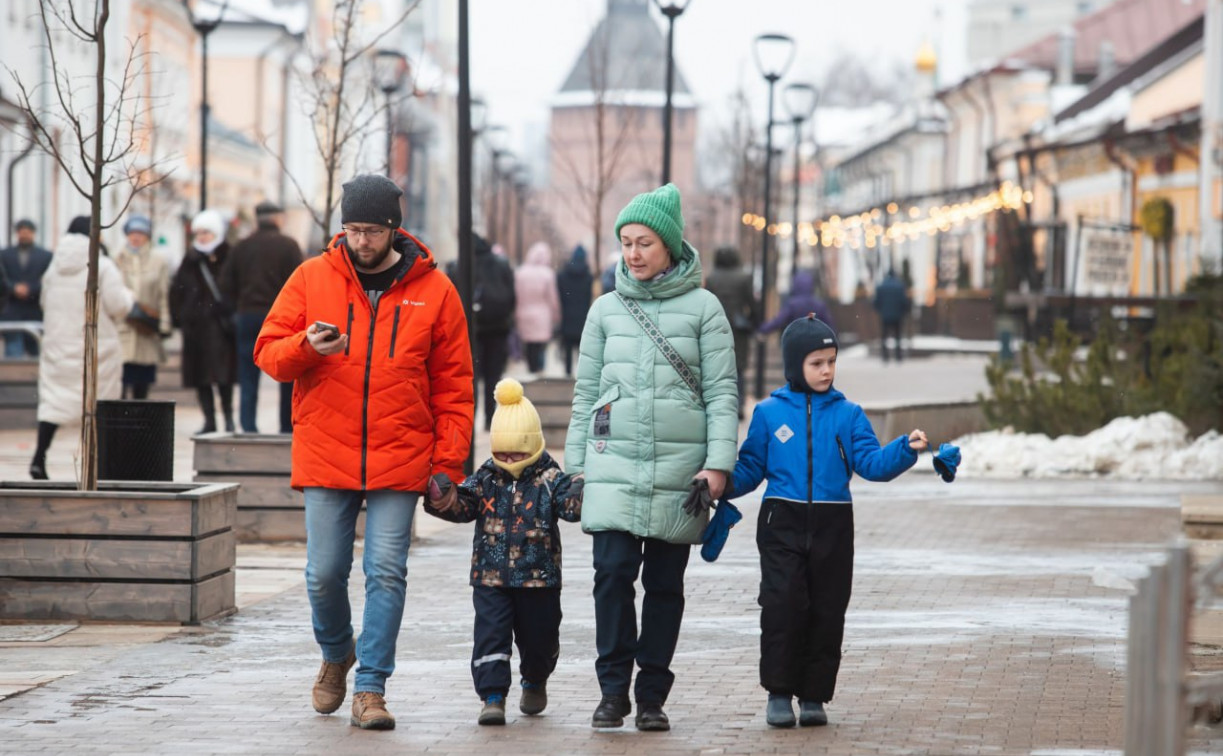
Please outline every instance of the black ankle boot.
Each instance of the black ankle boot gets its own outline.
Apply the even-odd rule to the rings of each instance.
[[[592,718],[592,728],[606,728],[621,727],[624,722],[624,717],[631,713],[632,706],[626,694],[618,696],[603,696]]]
[[[33,480],[47,480],[48,476],[45,467],[45,460],[34,459],[31,464],[29,470],[30,475]]]

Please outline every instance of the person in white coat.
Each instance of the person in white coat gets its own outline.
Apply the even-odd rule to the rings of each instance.
[[[80,423],[82,411],[83,344],[85,321],[85,289],[88,270],[89,218],[81,216],[73,220],[67,233],[55,248],[51,263],[42,280],[41,303],[45,314],[39,366],[37,447],[29,470],[33,479],[47,479],[46,454],[59,425]],[[115,399],[120,398],[123,352],[116,323],[122,322],[135,303],[135,297],[125,286],[118,268],[108,257],[100,256],[98,262],[99,313],[97,330],[98,356],[97,399]]]

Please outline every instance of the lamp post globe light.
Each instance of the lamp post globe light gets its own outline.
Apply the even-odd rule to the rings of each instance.
[[[674,70],[673,43],[675,19],[682,15],[691,0],[654,0],[657,6],[668,22],[665,82],[665,101],[663,119],[663,127],[664,137],[661,182],[665,186],[670,180],[672,144],[672,105]]]
[[[767,319],[766,309],[768,292],[770,287],[769,226],[772,219],[771,197],[773,148],[772,139],[774,88],[789,67],[794,57],[794,42],[792,38],[779,34],[763,34],[756,38],[754,44],[754,57],[759,71],[768,84],[768,106],[765,132],[766,138],[764,172],[763,215],[767,223],[762,233],[761,252],[761,285],[759,310],[762,320]],[[765,398],[765,379],[767,352],[766,342],[761,338],[757,343],[755,393],[758,399]]]
[[[798,230],[800,221],[800,187],[802,129],[804,122],[812,117],[818,104],[818,90],[809,84],[801,83],[791,83],[783,91],[783,102],[794,126],[794,143],[792,237],[793,242],[790,275],[792,282],[794,272],[798,266],[800,243]]]
[[[396,50],[380,49],[374,54],[374,76],[375,84],[384,95],[384,106],[386,114],[386,158],[385,165],[386,175],[390,178],[394,135],[393,111],[391,97],[402,89],[408,72],[408,64],[406,56]]]

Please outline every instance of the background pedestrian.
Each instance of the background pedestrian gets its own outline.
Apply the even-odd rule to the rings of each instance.
[[[284,210],[279,206],[265,199],[255,207],[257,229],[232,249],[221,272],[220,287],[224,300],[233,306],[237,360],[237,373],[240,389],[239,426],[243,433],[259,433],[256,418],[259,385],[261,373],[255,364],[253,355],[256,338],[271,306],[285,283],[302,262],[302,252],[296,241],[280,232],[284,222]],[[291,381],[280,384],[279,433],[292,433],[291,409],[293,386]]]
[[[124,354],[122,399],[147,399],[150,387],[156,382],[156,367],[166,359],[162,339],[170,334],[172,326],[169,309],[169,265],[166,259],[154,251],[150,243],[152,230],[150,220],[145,216],[133,213],[122,226],[127,239],[115,256],[115,262],[127,287],[137,299],[133,310],[119,327],[119,335]]]
[[[881,327],[881,349],[883,362],[889,362],[889,337],[895,340],[895,358],[898,363],[903,360],[902,344],[903,322],[909,311],[911,303],[904,283],[892,268],[876,288],[874,299],[874,307],[879,315]]]
[[[571,258],[557,275],[557,286],[561,308],[560,341],[566,377],[573,377],[573,353],[579,348],[581,336],[592,301],[594,276],[590,272],[587,253],[584,247],[579,245],[574,248]]]
[[[58,427],[65,424],[76,425],[81,421],[84,365],[85,291],[87,278],[90,222],[89,217],[81,216],[74,219],[57,245],[49,266],[43,278],[40,303],[45,312],[44,331],[39,359],[37,416],[38,426],[36,447],[30,467],[32,479],[47,479],[46,455]],[[97,327],[97,399],[111,400],[120,398],[123,354],[118,328],[135,304],[135,298],[124,285],[121,274],[112,260],[99,254],[98,267],[99,313]]]
[[[0,321],[42,322],[44,312],[40,306],[42,278],[51,261],[51,253],[36,243],[36,225],[28,219],[21,219],[14,225],[18,243],[0,252],[0,285],[7,294],[7,300],[0,314]],[[37,357],[39,353],[38,339],[31,334],[5,332],[5,358]]]
[[[216,210],[205,210],[196,215],[191,224],[192,243],[172,281],[169,300],[173,324],[182,331],[182,379],[184,388],[195,388],[205,422],[198,433],[210,433],[218,430],[214,397],[214,385],[220,400],[224,431],[234,433],[233,396],[237,358],[231,305],[224,300],[217,282],[228,257],[229,246],[225,238],[227,227],[224,217]]]
[[[706,278],[705,286],[721,303],[731,327],[734,338],[736,367],[739,393],[739,418],[743,417],[744,383],[752,336],[757,326],[758,318],[751,273],[743,269],[739,252],[732,247],[722,247],[715,251],[714,268]]]
[[[536,242],[530,249],[523,264],[515,272],[515,294],[516,300],[515,321],[518,333],[523,345],[529,372],[537,376],[543,372],[547,348],[560,321],[560,307],[555,270],[552,266],[552,250],[545,242]]]

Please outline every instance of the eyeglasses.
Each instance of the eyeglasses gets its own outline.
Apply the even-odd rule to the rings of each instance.
[[[387,234],[391,230],[388,228],[360,229],[348,227],[342,227],[342,229],[350,238],[357,239],[364,237],[373,241],[380,239]]]

